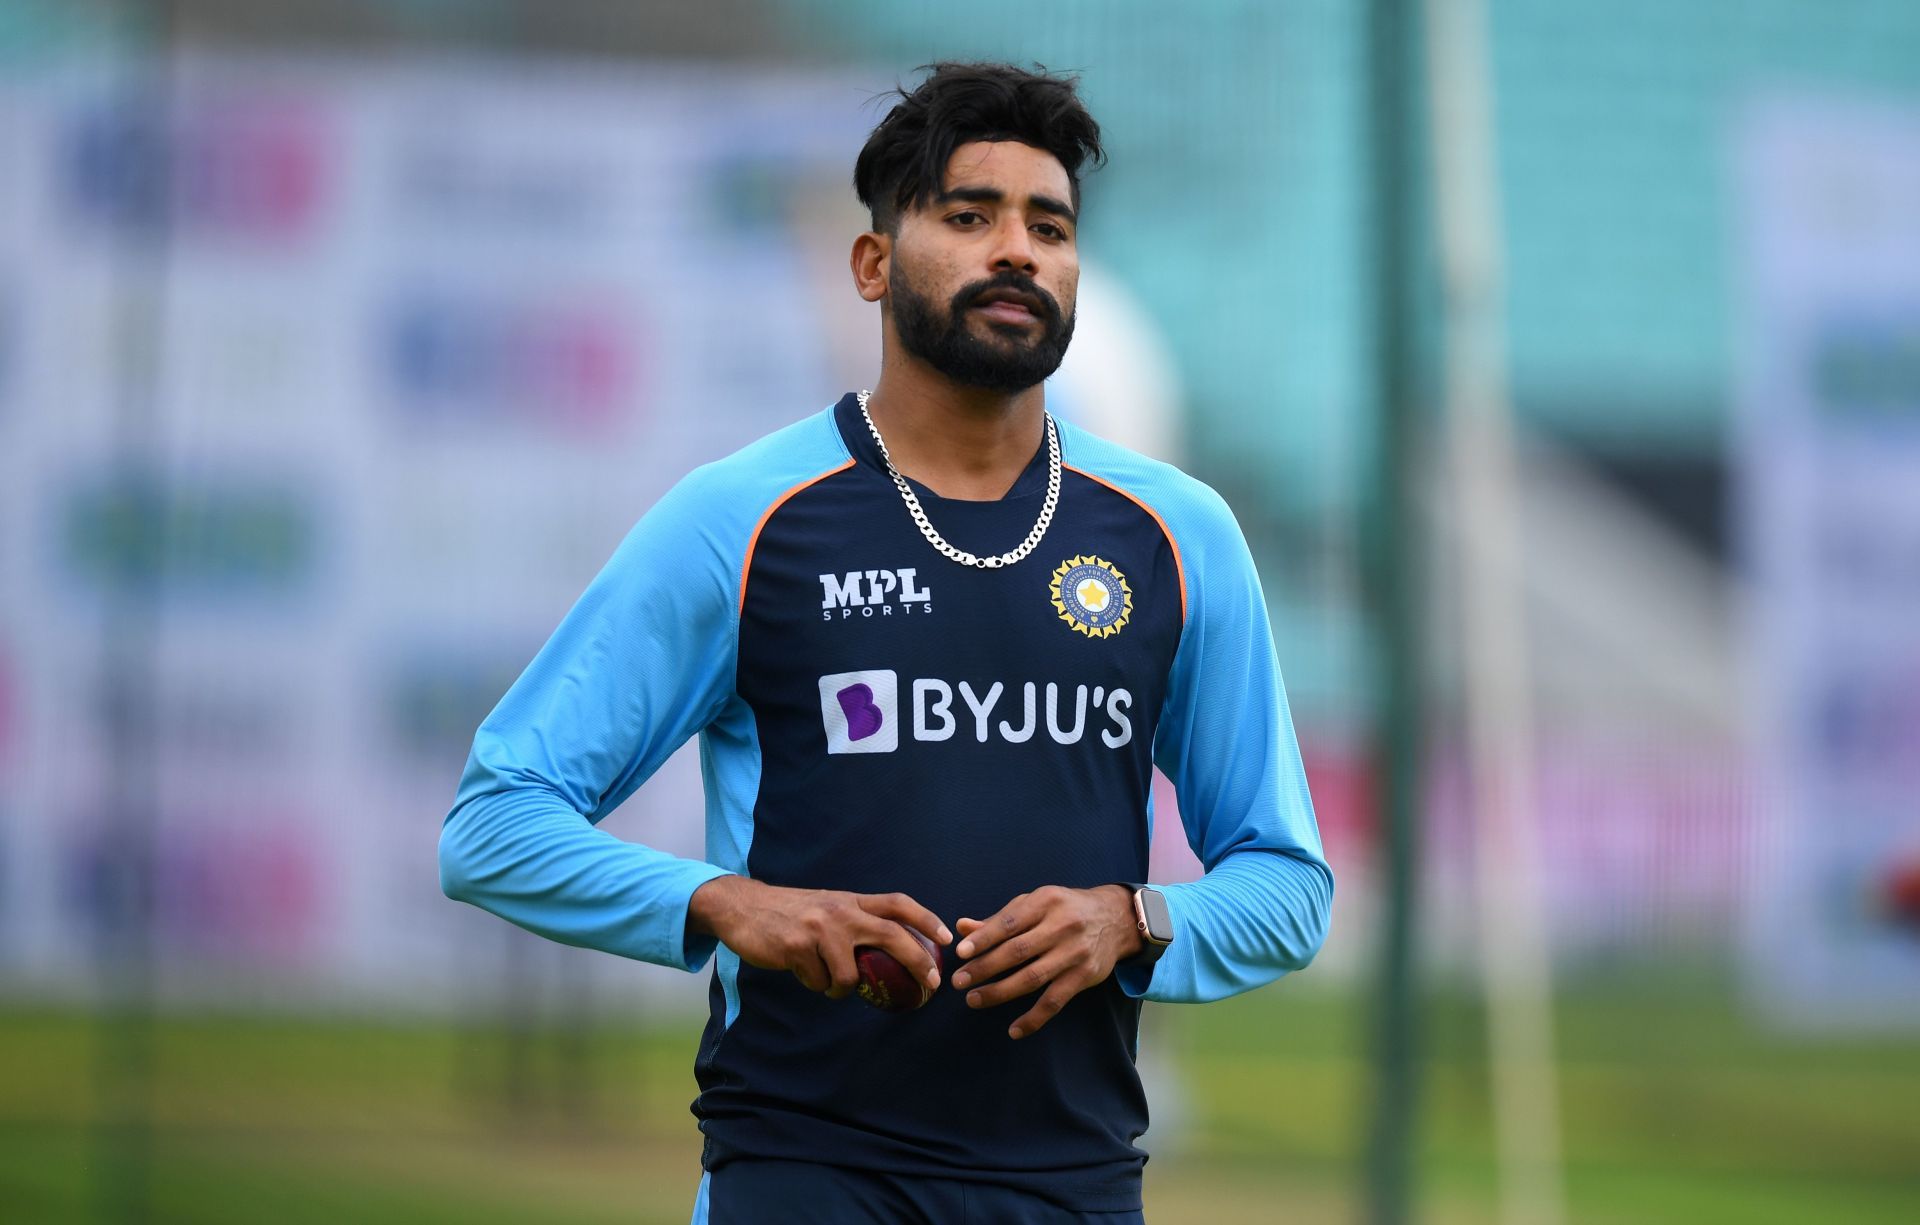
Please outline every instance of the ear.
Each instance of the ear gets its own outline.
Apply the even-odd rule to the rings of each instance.
[[[865,301],[878,303],[887,293],[893,238],[882,232],[868,231],[855,238],[850,257],[850,268],[856,290]]]

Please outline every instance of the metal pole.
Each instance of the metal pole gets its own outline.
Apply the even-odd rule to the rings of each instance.
[[[1409,82],[1417,62],[1410,53],[1412,12],[1407,0],[1372,0],[1367,9],[1370,200],[1378,409],[1373,487],[1365,533],[1365,565],[1374,641],[1378,644],[1372,741],[1382,915],[1372,1038],[1375,1086],[1366,1165],[1368,1219],[1376,1225],[1401,1225],[1410,1219],[1419,1077],[1414,919],[1417,908],[1423,690],[1419,629],[1421,522],[1415,506],[1419,474],[1416,329],[1419,278],[1412,238],[1417,210],[1409,206],[1415,182],[1417,94]]]
[[[1445,352],[1449,489],[1458,506],[1466,723],[1471,763],[1477,925],[1487,1012],[1503,1225],[1556,1225],[1565,1219],[1551,1005],[1551,979],[1532,801],[1533,721],[1507,362],[1503,247],[1485,0],[1427,0],[1436,210],[1446,307]]]
[[[109,237],[124,244],[113,320],[116,369],[114,495],[126,501],[112,511],[134,538],[109,569],[101,682],[108,758],[101,842],[96,850],[96,954],[103,992],[95,1054],[103,1101],[93,1140],[98,1150],[97,1214],[101,1220],[138,1223],[152,1218],[154,955],[157,763],[155,757],[160,603],[170,542],[164,480],[158,464],[167,272],[174,194],[169,63],[172,14],[167,0],[134,0],[121,20],[131,63],[118,100],[114,122],[124,125],[125,142],[115,155],[138,158],[142,164],[121,167],[125,230]]]

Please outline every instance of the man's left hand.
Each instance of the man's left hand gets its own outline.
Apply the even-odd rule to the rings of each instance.
[[[1010,1037],[1019,1040],[1048,1023],[1074,995],[1105,980],[1119,961],[1140,951],[1141,943],[1129,890],[1118,883],[1083,890],[1050,885],[1016,897],[988,919],[959,918],[957,955],[964,961],[950,978],[955,988],[967,991],[967,1004],[974,1009],[989,1008],[1042,990],[1041,998],[1009,1027]]]

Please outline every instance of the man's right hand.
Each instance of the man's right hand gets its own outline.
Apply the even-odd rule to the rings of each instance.
[[[853,950],[864,945],[881,949],[933,988],[940,986],[939,971],[930,955],[900,924],[918,929],[942,948],[951,943],[952,935],[934,914],[903,893],[871,894],[778,887],[733,874],[708,881],[693,892],[688,911],[689,930],[715,937],[748,964],[765,969],[791,971],[807,988],[840,1000],[853,991],[860,979]]]

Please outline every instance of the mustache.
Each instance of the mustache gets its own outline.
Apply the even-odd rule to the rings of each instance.
[[[968,284],[957,291],[952,300],[952,316],[956,321],[963,311],[978,304],[978,299],[991,292],[998,290],[1013,291],[1029,297],[1037,304],[1043,322],[1051,329],[1058,326],[1063,318],[1056,300],[1029,277],[1010,270],[1004,271],[984,280]]]

